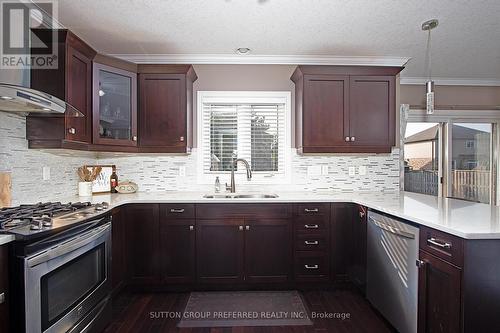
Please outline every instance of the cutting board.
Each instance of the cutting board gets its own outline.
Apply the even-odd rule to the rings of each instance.
[[[4,172],[0,172],[0,208],[5,207],[10,207],[11,203],[11,174],[9,173]]]

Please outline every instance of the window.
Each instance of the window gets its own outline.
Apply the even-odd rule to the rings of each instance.
[[[411,109],[408,113],[404,139],[404,190],[408,191],[484,203],[496,203],[496,190],[497,159],[496,148],[498,139],[497,132],[498,125],[495,112],[481,111],[451,111],[440,110],[431,115],[425,115],[425,111]]]
[[[198,92],[198,146],[200,150],[198,166],[200,178],[199,183],[210,183],[214,181],[215,177],[230,173],[233,155],[247,160],[251,166],[253,173],[252,183],[266,180],[267,183],[284,182],[288,176],[290,144],[290,128],[289,124],[290,102],[290,92]],[[239,164],[235,168],[235,173],[239,178],[244,172]]]
[[[439,192],[439,184],[440,170],[439,166],[440,138],[440,133],[441,127],[439,123],[414,122],[416,123],[407,123],[404,140],[404,187],[405,191],[415,192],[425,194],[437,196]]]

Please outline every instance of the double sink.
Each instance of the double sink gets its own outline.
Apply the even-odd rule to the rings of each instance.
[[[279,196],[275,194],[242,194],[230,193],[226,193],[224,194],[207,194],[203,196],[203,198],[212,199],[259,199],[272,198],[276,198]]]

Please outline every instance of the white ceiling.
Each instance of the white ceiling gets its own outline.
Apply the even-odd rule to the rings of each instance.
[[[75,32],[101,52],[112,54],[233,54],[237,47],[250,47],[253,55],[348,56],[406,57],[413,58],[402,73],[402,77],[422,77],[426,76],[425,61],[426,34],[420,28],[422,22],[431,18],[439,18],[439,27],[433,31],[433,77],[500,80],[500,0],[492,0],[263,0],[59,0],[59,21]]]

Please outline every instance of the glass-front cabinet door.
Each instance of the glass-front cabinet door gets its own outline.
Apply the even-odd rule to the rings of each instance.
[[[94,96],[93,105],[93,140],[94,144],[131,146],[137,146],[137,75],[134,73],[94,62],[93,75],[93,92]]]

